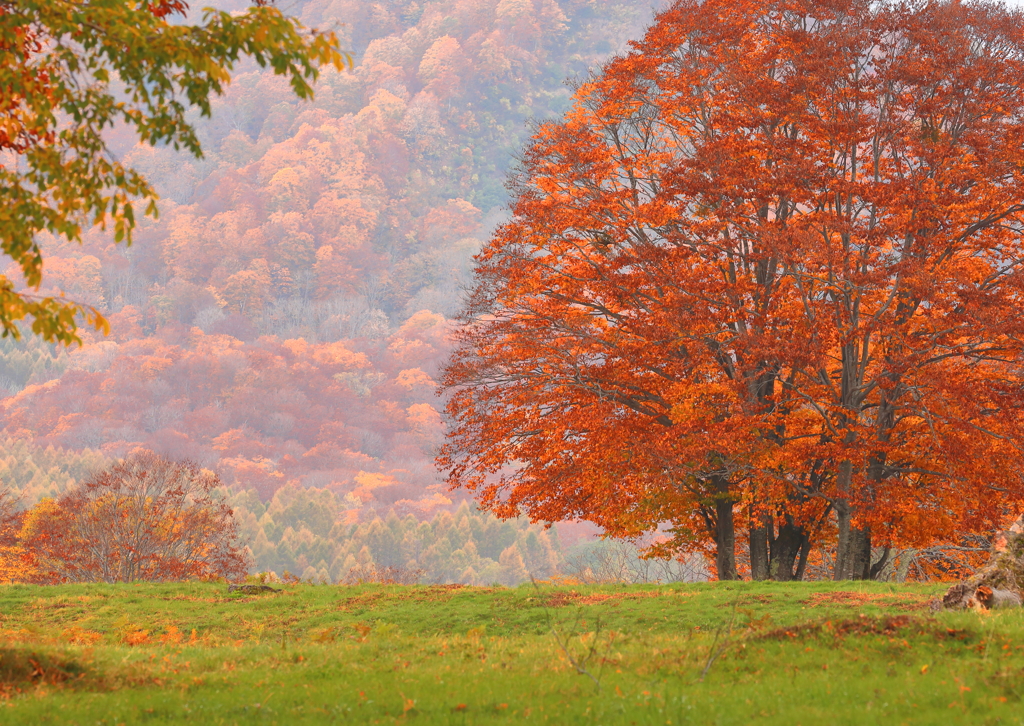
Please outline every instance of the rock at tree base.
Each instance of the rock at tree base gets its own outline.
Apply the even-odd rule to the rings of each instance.
[[[948,609],[960,609],[964,608],[983,609],[1018,607],[1022,605],[1021,592],[1024,588],[1024,514],[1006,530],[997,534],[993,544],[993,553],[990,562],[965,581],[951,586],[942,598],[942,607]]]

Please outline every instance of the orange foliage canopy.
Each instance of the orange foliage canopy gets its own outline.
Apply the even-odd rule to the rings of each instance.
[[[231,508],[212,493],[220,483],[216,476],[190,463],[176,463],[147,451],[137,451],[54,501],[46,498],[26,514],[19,538],[28,579],[39,582],[90,582],[175,581],[199,578],[223,577],[236,580],[246,576],[249,558],[240,543]]]
[[[735,576],[734,527],[747,527],[753,576],[801,577],[814,536],[833,526],[838,530],[836,578],[869,578],[885,561],[872,561],[872,546],[920,546],[994,528],[1021,503],[1022,320],[1024,204],[1024,22],[1019,14],[988,4],[914,3],[896,6],[857,0],[681,0],[660,15],[644,39],[580,87],[565,119],[539,127],[516,180],[514,215],[478,257],[477,282],[445,380],[455,425],[440,459],[453,484],[477,491],[483,504],[505,517],[524,511],[536,519],[585,518],[620,536],[634,536],[669,523],[674,538],[662,549],[695,549],[714,541],[720,578]]]

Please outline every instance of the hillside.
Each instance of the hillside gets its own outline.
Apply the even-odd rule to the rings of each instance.
[[[436,374],[449,349],[446,336],[475,252],[504,211],[506,174],[530,130],[529,121],[559,114],[569,103],[565,79],[585,73],[641,32],[652,16],[651,0],[465,0],[454,2],[311,0],[286,7],[310,26],[335,29],[358,61],[353,72],[323,74],[313,104],[294,101],[285,82],[251,64],[242,66],[211,119],[197,119],[206,153],[200,162],[168,150],[137,146],[127,134],[113,133],[114,151],[152,178],[163,197],[160,219],[144,221],[132,248],[114,245],[109,234],[94,229],[81,247],[43,239],[47,259],[45,292],[61,292],[106,311],[113,329],[109,338],[88,338],[83,348],[66,352],[33,341],[0,343],[0,426],[6,436],[40,446],[117,457],[139,445],[213,468],[236,490],[253,490],[265,504],[286,484],[330,490],[362,518],[384,517],[391,511],[425,520],[460,504],[439,482],[431,460],[445,429],[434,392]],[[242,0],[217,3],[228,11],[244,6]]]

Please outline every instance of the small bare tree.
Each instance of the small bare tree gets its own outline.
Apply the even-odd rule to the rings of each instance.
[[[18,498],[12,493],[10,488],[0,488],[0,547],[16,547],[22,516],[17,510]]]

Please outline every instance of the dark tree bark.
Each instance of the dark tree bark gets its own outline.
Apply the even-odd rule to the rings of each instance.
[[[891,547],[885,546],[878,560],[870,566],[869,575],[869,579],[876,580],[889,562],[892,552]]]
[[[770,563],[769,567],[772,579],[779,581],[791,581],[799,579],[802,574],[803,565],[797,563],[803,553],[809,549],[810,536],[805,529],[796,525],[790,515],[785,514],[778,528],[778,533],[770,542]]]
[[[852,487],[853,466],[851,461],[843,461],[839,466],[837,482],[840,496],[834,503],[837,519],[838,530],[837,553],[833,576],[835,581],[846,580],[869,580],[871,567],[871,537],[870,528],[853,527],[853,511],[849,499],[844,496],[850,492]]]
[[[834,573],[834,580],[864,580],[871,578],[871,534],[869,528],[860,528],[852,526],[852,514],[846,501],[837,501],[835,506],[839,533],[837,545],[837,555]]]
[[[758,581],[768,580],[770,576],[769,545],[769,529],[765,519],[761,519],[762,525],[756,527],[752,525],[758,520],[751,514],[751,525],[749,529],[749,552],[751,567],[751,576],[753,580]]]
[[[716,567],[719,580],[733,580],[738,579],[735,550],[736,546],[734,512],[734,500],[730,493],[730,482],[726,477],[712,474],[711,479],[715,498],[714,503],[713,533],[716,545]]]
[[[715,534],[716,538],[716,565],[719,580],[733,580],[738,579],[736,567],[735,538],[735,529],[733,509],[733,501],[721,499],[716,502],[716,515],[717,525]]]
[[[805,575],[807,562],[812,543],[809,535],[805,539],[800,551],[795,575],[794,579],[798,581],[802,581]]]
[[[776,533],[776,518],[764,515],[761,519],[761,526],[750,528],[750,558],[752,579],[759,580],[793,581],[802,579],[811,543],[809,532],[795,523],[790,515],[782,514],[778,520],[778,525]]]
[[[699,510],[707,528],[707,533],[715,543],[715,558],[718,580],[738,580],[736,565],[736,543],[734,509],[734,499],[730,491],[730,483],[728,478],[712,473],[705,482],[711,484],[712,495],[701,503]]]

